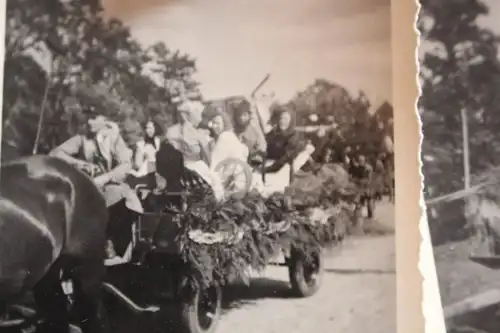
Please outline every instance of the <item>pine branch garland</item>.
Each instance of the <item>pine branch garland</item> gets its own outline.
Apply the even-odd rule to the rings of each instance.
[[[304,254],[306,258],[311,250],[330,244],[334,244],[342,239],[349,226],[354,224],[356,214],[349,207],[355,204],[356,196],[343,189],[336,188],[330,183],[325,183],[320,193],[307,192],[294,189],[287,189],[286,193],[277,193],[266,199],[256,193],[250,193],[240,200],[232,199],[219,204],[212,200],[191,202],[189,208],[177,217],[177,222],[181,231],[177,240],[181,246],[181,258],[200,274],[203,284],[207,286],[215,282],[222,285],[244,277],[249,267],[261,272],[281,248],[291,248]],[[239,230],[243,230],[243,236],[238,242],[234,243],[224,241],[212,244],[201,244],[190,239],[189,232],[197,228],[207,233],[215,233],[225,231],[236,234]],[[317,206],[325,208],[337,207],[336,214],[328,219],[326,224],[312,223],[309,210]],[[288,229],[284,230],[275,229],[284,221],[290,223]]]

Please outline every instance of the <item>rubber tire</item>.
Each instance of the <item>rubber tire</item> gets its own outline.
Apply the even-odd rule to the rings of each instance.
[[[181,332],[188,333],[214,333],[217,327],[221,314],[222,292],[220,286],[213,286],[216,291],[216,304],[215,313],[212,319],[212,323],[210,327],[206,329],[202,328],[200,325],[198,313],[198,302],[200,295],[200,290],[193,292],[192,299],[181,302],[181,313],[180,320]]]
[[[314,284],[308,284],[305,279],[304,272],[304,266],[305,262],[303,254],[293,249],[292,250],[290,256],[287,261],[288,265],[289,273],[289,277],[291,285],[292,292],[294,296],[303,298],[312,296],[318,291],[321,286],[323,276],[324,272],[324,265],[322,253],[321,249],[316,249],[311,253],[315,256],[319,263],[319,269],[318,267],[317,277]]]

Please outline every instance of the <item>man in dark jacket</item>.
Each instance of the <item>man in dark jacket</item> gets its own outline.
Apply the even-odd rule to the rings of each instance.
[[[331,138],[329,134],[325,128],[324,127],[320,127],[311,140],[315,150],[311,157],[315,162],[322,163],[325,152],[325,151],[331,143]]]
[[[367,209],[367,214],[368,218],[373,218],[374,210],[374,202],[372,186],[373,169],[369,163],[368,164],[364,155],[359,155],[357,159],[354,159],[350,167],[350,173],[353,180],[355,182],[359,185],[362,191],[361,198],[361,204],[362,206],[366,205]]]
[[[288,110],[278,110],[278,124],[266,135],[267,147],[267,159],[273,162],[266,168],[265,172],[277,172],[286,164],[292,162],[305,147],[306,143],[296,129],[295,126],[292,112]]]

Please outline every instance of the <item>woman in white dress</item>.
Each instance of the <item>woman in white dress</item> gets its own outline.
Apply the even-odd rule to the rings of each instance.
[[[231,122],[226,114],[221,112],[215,114],[209,122],[209,126],[212,138],[214,139],[211,150],[210,165],[211,170],[215,170],[218,164],[224,160],[230,158],[234,158],[246,162],[249,152],[248,147],[241,142],[233,131]]]
[[[231,180],[231,192],[236,193],[242,193],[247,192],[253,189],[259,189],[259,183],[260,177],[254,177],[248,163],[249,149],[246,145],[242,143],[233,130],[232,123],[227,114],[223,112],[215,113],[209,122],[209,127],[213,140],[210,158],[210,168],[212,172],[218,173],[223,181]]]

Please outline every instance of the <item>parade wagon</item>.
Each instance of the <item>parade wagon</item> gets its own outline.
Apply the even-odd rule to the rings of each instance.
[[[200,176],[186,169],[178,185],[169,186],[158,193],[146,184],[135,185],[140,197],[145,198],[144,204],[146,211],[135,224],[133,242],[134,253],[132,262],[108,268],[108,280],[105,284],[105,289],[122,301],[135,313],[162,313],[162,308],[174,308],[180,331],[192,333],[213,332],[221,315],[222,293],[224,287],[238,281],[249,283],[249,270],[261,270],[270,263],[276,263],[277,256],[285,259],[280,262],[288,269],[292,295],[299,297],[312,296],[320,287],[323,273],[322,240],[314,238],[314,225],[307,223],[309,215],[302,211],[302,225],[297,225],[298,219],[289,220],[284,216],[263,213],[260,221],[248,219],[245,223],[241,221],[242,212],[234,213],[244,199],[241,193],[231,193],[223,203],[215,204],[211,210],[206,208],[203,189],[206,185]],[[226,194],[233,191],[232,181],[239,179],[250,186],[254,172],[247,165],[236,160],[226,160],[215,170],[233,169],[232,178],[224,180]],[[254,245],[257,238],[265,239],[261,247],[254,249],[258,262],[251,263],[243,257],[250,254],[249,245]],[[312,242],[297,242],[298,230],[309,231]],[[254,194],[253,200],[257,208],[264,201],[260,194]],[[123,279],[127,270],[136,272],[135,279]],[[284,194],[279,201],[271,203],[278,206],[286,202]],[[275,212],[283,212],[284,208],[276,207]],[[139,281],[143,281],[144,287],[137,288]],[[325,223],[325,216],[315,218]],[[294,212],[290,214],[301,215],[300,211]]]
[[[155,168],[143,178],[132,177],[128,182],[142,200],[145,210],[133,224],[130,254],[122,261],[109,266],[103,286],[110,296],[106,307],[112,312],[125,307],[133,313],[163,319],[164,331],[171,330],[173,325],[177,331],[189,333],[209,333],[214,332],[221,315],[223,288],[238,281],[248,283],[252,271],[262,271],[267,265],[277,263],[277,259],[288,271],[290,283],[290,294],[300,298],[314,295],[320,289],[323,272],[323,245],[339,242],[343,236],[336,227],[335,221],[342,218],[350,219],[353,207],[338,205],[327,213],[304,202],[293,204],[285,192],[294,175],[309,158],[312,150],[306,149],[291,163],[275,174],[264,174],[259,166],[253,169],[246,163],[236,160],[225,160],[215,169],[222,177],[226,198],[222,203],[214,203],[206,182],[200,175],[185,167],[178,179],[169,179],[165,187],[158,187],[161,177]],[[38,319],[29,297],[25,303],[13,306],[0,321],[0,329],[11,329],[17,332],[21,329],[31,327]],[[61,279],[70,307],[72,303],[72,285],[62,274]],[[253,182],[252,177],[262,177],[263,186],[259,194],[248,190]],[[234,186],[235,181],[243,182],[244,186],[235,193]]]
[[[113,309],[126,307],[135,314],[152,315],[156,318],[164,317],[165,332],[174,325],[180,331],[189,333],[214,332],[221,315],[222,295],[224,287],[239,280],[248,283],[248,269],[261,270],[267,265],[276,262],[275,258],[281,254],[285,258],[282,264],[288,269],[291,287],[289,292],[296,297],[308,297],[317,292],[320,287],[323,273],[322,242],[315,234],[315,227],[309,220],[307,213],[294,210],[286,214],[264,214],[268,220],[243,223],[232,221],[225,226],[211,223],[206,212],[199,213],[200,207],[192,204],[192,197],[201,194],[195,190],[203,185],[203,180],[190,172],[181,180],[183,191],[171,191],[167,188],[158,193],[146,183],[134,185],[146,207],[161,207],[161,209],[146,209],[133,226],[132,259],[109,267],[103,287],[112,296],[107,307]],[[0,323],[0,329],[28,327],[38,320],[29,300],[25,304],[13,306],[9,313]],[[250,244],[256,244],[256,239],[264,240],[262,244],[253,250],[258,261],[253,265],[244,259],[244,253],[251,253]],[[71,306],[72,292],[71,281],[64,281],[63,275],[61,282],[68,297],[68,306]],[[236,207],[241,198],[226,202],[225,207]],[[284,195],[272,205],[287,205]],[[298,240],[305,234],[309,235],[309,241]],[[325,216],[315,219],[322,220],[326,223]],[[175,313],[173,320],[166,318]],[[279,208],[274,212],[281,212],[283,208]],[[297,216],[290,220],[286,216]],[[186,223],[189,218],[193,223]]]

